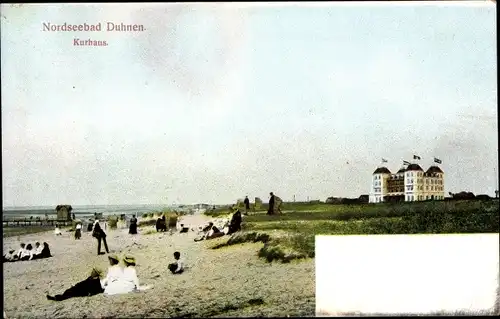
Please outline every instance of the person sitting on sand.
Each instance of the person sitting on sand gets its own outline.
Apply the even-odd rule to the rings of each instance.
[[[172,263],[168,265],[168,269],[173,273],[171,274],[179,274],[183,272],[184,270],[184,263],[180,258],[180,252],[176,251],[175,253],[174,251],[174,256],[175,262]]]
[[[52,257],[48,243],[44,242],[43,243],[43,247],[41,253],[34,256],[34,259],[39,259]]]
[[[31,244],[28,244],[21,254],[20,259],[22,261],[32,260],[34,255],[33,254],[33,248]]]
[[[20,246],[20,248],[16,254],[16,260],[19,259],[21,259],[22,254],[23,254],[26,249],[25,247],[26,247],[25,243],[21,243]]]
[[[99,269],[94,268],[88,278],[76,284],[69,289],[65,290],[63,294],[52,296],[48,295],[46,296],[48,300],[58,301],[62,301],[74,297],[80,297],[91,296],[99,294],[104,292],[104,288],[102,286],[102,281],[99,279],[102,277],[102,273]]]
[[[38,241],[35,243],[34,254],[35,256],[40,255],[42,253],[43,247],[43,245],[42,247]]]
[[[236,211],[233,215],[229,225],[229,231],[226,233],[229,235],[241,230],[241,225],[242,219],[241,212],[238,210],[236,210]]]
[[[62,233],[57,223],[55,226],[54,234],[57,235],[55,236],[62,235]]]
[[[110,265],[108,269],[107,276],[103,279],[102,284],[104,288],[104,293],[106,293],[113,292],[115,290],[115,286],[117,285],[119,280],[122,278],[123,274],[123,270],[120,266],[118,257],[115,255],[109,255],[108,258]]]
[[[196,241],[207,240],[224,236],[224,232],[220,231],[211,221],[209,224],[209,230],[200,238],[195,238],[194,241]]]
[[[105,288],[104,294],[107,295],[125,294],[139,289],[139,282],[136,271],[135,267],[136,263],[135,258],[130,256],[126,256],[123,260],[126,267],[122,270],[120,267],[121,274],[119,275],[117,274],[114,281],[108,282]]]
[[[189,231],[189,227],[185,227],[184,224],[180,224],[180,233],[187,233]]]
[[[15,253],[16,251],[12,249],[8,251],[3,257],[3,262],[9,262],[14,261],[14,257],[17,255]]]

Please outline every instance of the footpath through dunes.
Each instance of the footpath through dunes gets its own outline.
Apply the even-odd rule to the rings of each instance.
[[[285,264],[279,263],[269,263],[257,256],[262,243],[253,243],[230,246],[214,250],[209,248],[219,241],[224,242],[228,237],[208,241],[194,242],[197,233],[149,233],[155,226],[139,228],[139,235],[129,235],[127,229],[107,230],[107,241],[111,252],[122,256],[126,253],[135,256],[138,262],[137,270],[141,284],[154,286],[149,290],[125,295],[111,296],[98,295],[91,297],[75,298],[60,302],[46,300],[46,294],[61,293],[75,283],[86,278],[94,265],[106,271],[108,264],[107,255],[97,256],[97,243],[90,233],[84,232],[81,240],[74,240],[72,232],[66,232],[57,238],[52,231],[4,239],[4,253],[10,248],[17,249],[20,242],[48,241],[54,257],[41,260],[4,263],[4,308],[8,318],[110,318],[133,317],[137,318],[160,317],[277,316],[315,316],[315,285],[314,258]],[[166,265],[173,261],[173,251],[180,251],[188,267],[182,275],[171,275]],[[183,223],[194,226],[207,221],[208,217],[201,215],[189,215],[182,218]]]

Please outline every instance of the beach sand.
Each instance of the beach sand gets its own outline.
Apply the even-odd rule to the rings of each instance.
[[[17,249],[20,242],[48,242],[54,257],[40,260],[4,263],[4,308],[7,318],[58,318],[177,317],[288,316],[315,316],[315,276],[313,259],[286,264],[270,263],[257,257],[257,253],[262,244],[244,244],[213,250],[208,247],[227,238],[195,242],[196,233],[165,233],[143,234],[154,227],[139,228],[139,235],[128,235],[128,229],[107,230],[107,240],[110,252],[122,256],[126,253],[136,257],[138,274],[141,285],[153,285],[151,289],[141,292],[115,296],[98,295],[90,297],[74,298],[61,302],[48,301],[45,294],[58,294],[87,277],[94,266],[107,270],[108,264],[107,255],[97,255],[97,241],[85,230],[81,240],[74,240],[73,232],[66,232],[57,238],[52,231],[15,237],[4,238],[4,254],[9,248]],[[173,261],[173,251],[180,251],[188,267],[182,275],[172,275],[167,268],[167,264]],[[197,225],[207,220],[204,215],[183,216],[183,224]]]

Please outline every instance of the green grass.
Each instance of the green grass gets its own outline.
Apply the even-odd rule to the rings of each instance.
[[[284,213],[280,215],[266,215],[264,211],[245,216],[242,231],[231,236],[227,241],[217,245],[214,249],[247,242],[260,242],[265,243],[257,255],[270,261],[279,260],[283,262],[288,262],[294,259],[309,258],[314,257],[314,244],[316,235],[363,235],[386,234],[427,234],[462,233],[499,233],[499,200],[490,201],[443,201],[408,203],[387,204],[341,205],[284,203]],[[207,215],[216,216],[227,214],[227,209],[212,213],[207,211]]]

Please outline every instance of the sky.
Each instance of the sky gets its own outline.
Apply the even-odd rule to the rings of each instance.
[[[234,3],[45,5],[5,5],[1,6],[2,164],[3,206],[79,205],[232,203],[246,195],[267,200],[271,191],[285,200],[325,199],[329,197],[356,197],[370,192],[372,173],[384,157],[391,172],[400,169],[403,160],[412,160],[413,154],[421,157],[420,165],[426,170],[436,157],[442,160],[446,193],[464,191],[493,195],[498,174],[496,27],[495,5],[491,2],[470,4],[382,4],[362,3],[285,4]],[[107,22],[144,25],[144,32],[43,32],[42,24],[102,24],[104,30]],[[74,38],[107,41],[107,47],[74,46]]]
[[[386,235],[364,236],[316,236],[315,250],[316,288],[316,312],[330,314],[359,312],[367,314],[374,313],[396,314],[400,313],[429,314],[433,312],[476,311],[491,311],[495,304],[499,282],[499,234],[448,234],[444,235]]]

